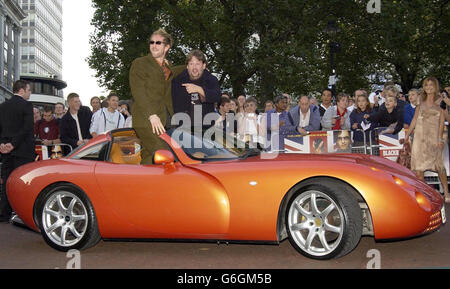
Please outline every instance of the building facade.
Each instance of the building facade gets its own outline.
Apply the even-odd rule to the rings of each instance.
[[[54,98],[50,103],[63,102],[63,93],[62,89],[67,86],[62,79],[62,0],[19,0],[22,8],[28,15],[22,22],[21,49],[20,66],[21,70],[20,74],[21,78],[31,82],[32,94],[29,100],[35,103],[43,103],[48,102],[49,96]]]
[[[2,46],[2,50],[0,54],[0,103],[11,96],[12,96],[12,87],[14,82],[20,78],[20,45],[21,21],[26,18],[26,13],[21,8],[19,0],[0,0],[0,43]]]
[[[22,9],[29,15],[22,21],[21,52],[21,75],[34,74],[43,77],[52,77],[62,79],[62,0],[20,0]]]

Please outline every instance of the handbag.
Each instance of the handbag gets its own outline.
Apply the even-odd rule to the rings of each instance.
[[[400,150],[399,155],[396,162],[401,165],[406,167],[409,169],[411,169],[411,146],[410,142],[406,142],[408,143],[403,143],[403,148]]]

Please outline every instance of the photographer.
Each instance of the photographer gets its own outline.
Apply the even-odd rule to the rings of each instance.
[[[369,95],[369,99],[370,105],[372,109],[378,109],[385,101],[385,99],[383,95],[383,91],[381,90],[376,90],[376,92],[374,92]]]

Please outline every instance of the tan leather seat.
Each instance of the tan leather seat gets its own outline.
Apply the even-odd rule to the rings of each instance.
[[[111,162],[119,164],[124,164],[125,162],[123,158],[123,154],[119,144],[115,143],[113,143],[111,149],[110,156]]]
[[[119,164],[132,164],[139,165],[141,161],[141,155],[140,151],[136,153],[130,154],[124,154],[121,146],[117,143],[113,143],[111,149],[110,157],[111,161],[111,162]],[[125,145],[129,150],[129,145]],[[133,147],[134,149],[134,144]]]

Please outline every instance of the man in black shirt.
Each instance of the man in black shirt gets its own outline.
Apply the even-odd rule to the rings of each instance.
[[[8,201],[6,193],[6,183],[13,170],[23,165],[34,161],[35,156],[34,133],[34,127],[33,106],[28,100],[31,94],[30,85],[27,81],[19,80],[13,84],[13,91],[14,95],[11,98],[0,105],[0,152],[2,156],[1,178],[3,180],[0,198],[0,222],[10,221],[12,209]]]
[[[221,101],[221,92],[217,78],[208,71],[206,69],[207,62],[204,54],[199,50],[193,50],[187,57],[187,69],[183,71],[180,75],[173,79],[172,84],[172,100],[174,113],[185,113],[189,115],[191,119],[191,125],[194,125],[194,108],[201,105],[202,111],[201,119],[197,119],[201,116],[197,117],[196,123],[203,123],[203,119],[206,114],[214,112],[214,103],[217,103]]]
[[[404,121],[403,112],[403,107],[398,106],[398,99],[394,96],[389,95],[386,97],[386,101],[378,111],[369,116],[368,114],[363,117],[367,119],[371,122],[379,123],[379,127],[390,127],[381,133],[387,133],[396,134],[402,130]]]

